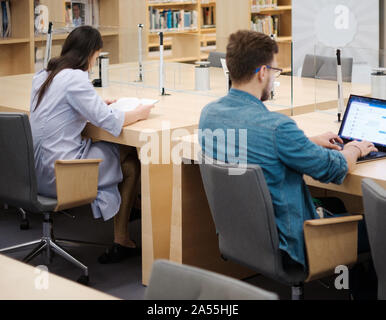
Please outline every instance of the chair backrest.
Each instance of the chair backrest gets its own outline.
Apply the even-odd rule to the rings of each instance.
[[[208,60],[210,63],[210,67],[221,68],[222,68],[221,59],[225,59],[226,58],[226,54],[225,53],[217,52],[210,52],[209,55]]]
[[[278,300],[278,295],[263,290],[238,280],[194,267],[178,264],[169,261],[161,260],[157,260],[153,265],[150,281],[147,289],[145,299],[150,300]]]
[[[362,182],[363,200],[364,204],[365,219],[374,266],[377,274],[378,282],[378,295],[379,299],[386,300],[386,236],[385,232],[386,228],[386,190],[381,187],[373,181],[369,179],[364,179]]]
[[[248,165],[243,175],[230,175],[228,170],[238,167],[228,164],[217,163],[201,154],[199,156],[201,160],[200,169],[203,182],[208,201],[218,235],[220,252],[226,258],[251,268],[265,275],[275,278],[282,263],[279,248],[279,240],[271,197],[261,168],[257,165]]]
[[[37,185],[34,162],[34,156],[32,135],[29,120],[27,114],[15,113],[0,113],[0,201],[11,206],[20,207],[28,210],[35,211],[35,205],[37,202]]]
[[[304,60],[302,72],[302,77],[313,78],[337,81],[337,60],[335,57],[317,56],[307,54]],[[343,82],[351,82],[352,80],[353,58],[342,58],[342,66]]]

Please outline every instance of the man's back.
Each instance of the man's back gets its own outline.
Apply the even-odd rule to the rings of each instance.
[[[262,102],[252,95],[243,91],[232,89],[227,96],[205,107],[202,111],[199,128],[203,131],[200,135],[200,142],[204,152],[207,156],[222,161],[258,164],[262,167],[272,198],[280,240],[280,248],[287,252],[293,260],[305,265],[303,226],[305,220],[318,218],[309,192],[303,180],[303,174],[307,174],[320,181],[326,182],[342,183],[348,170],[346,161],[340,152],[324,149],[311,142],[289,117],[281,114],[268,111]]]

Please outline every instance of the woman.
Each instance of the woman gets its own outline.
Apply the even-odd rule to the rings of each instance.
[[[103,159],[99,171],[98,192],[96,200],[91,205],[94,217],[108,220],[115,216],[114,231],[114,246],[99,258],[100,263],[111,263],[120,261],[135,251],[135,244],[130,239],[128,233],[128,225],[131,208],[135,200],[140,168],[138,158],[134,149],[119,149],[118,145],[105,142],[94,143],[90,140],[82,139],[81,133],[85,127],[88,121],[116,136],[120,135],[122,127],[147,118],[153,106],[140,106],[131,112],[124,112],[111,109],[108,105],[111,101],[104,102],[95,91],[88,78],[88,72],[96,62],[103,45],[102,39],[99,31],[89,26],[75,28],[66,39],[60,56],[51,60],[48,65],[47,69],[36,74],[33,79],[31,102],[31,112],[30,119],[34,144],[34,151],[36,171],[38,182],[38,190],[40,194],[52,197],[56,197],[56,187],[54,167],[55,160],[88,159]],[[119,191],[122,190],[123,202]]]

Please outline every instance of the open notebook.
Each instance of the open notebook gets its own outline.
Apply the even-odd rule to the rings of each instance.
[[[159,101],[158,100],[150,99],[140,99],[132,97],[128,97],[126,98],[122,98],[118,100],[114,103],[110,105],[111,108],[123,111],[125,112],[134,110],[135,109],[140,105],[151,105],[155,104]]]

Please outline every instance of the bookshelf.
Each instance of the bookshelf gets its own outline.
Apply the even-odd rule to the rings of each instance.
[[[279,46],[278,65],[287,73],[291,72],[291,63],[292,23],[292,0],[277,0],[277,5],[271,5],[262,6],[258,3],[274,3],[274,1],[244,0],[232,1],[234,0],[219,0],[217,3],[217,51],[222,52],[226,52],[226,47],[229,35],[232,33],[242,29],[253,29],[252,25],[252,21],[259,18],[263,19],[267,17],[275,16],[279,17],[279,25],[277,29],[277,36],[276,40]]]
[[[33,55],[33,42],[30,41],[33,37],[34,29],[32,21],[29,17],[33,15],[33,0],[10,0],[11,11],[12,34],[10,38],[0,38],[0,76],[5,75],[17,74],[31,72],[32,70],[34,56]],[[28,23],[20,23],[21,21]]]
[[[178,1],[146,0],[146,13],[145,32],[148,44],[147,47],[148,59],[158,59],[159,43],[158,32],[162,30],[165,36],[164,45],[167,51],[171,50],[171,54],[166,53],[166,59],[178,62],[184,62],[207,59],[208,53],[212,46],[216,44],[216,0],[195,0],[191,1],[187,0]],[[185,12],[197,12],[196,18],[192,19],[195,22],[192,27],[178,26],[172,25],[172,28],[154,28],[154,25],[158,27],[157,22],[155,25],[154,21],[159,21],[157,13],[151,13],[150,9],[160,12],[169,10],[172,11],[172,21],[178,21],[179,18],[175,19],[174,14],[178,14],[182,9]],[[189,39],[196,44],[192,45],[184,46],[183,43]],[[207,18],[204,17],[204,12],[207,13]],[[173,52],[173,42],[174,48],[177,53]],[[191,35],[189,36],[181,36],[183,35]]]
[[[143,0],[99,0],[99,13],[100,11],[99,24],[102,26],[109,26],[112,28],[100,28],[104,43],[104,51],[110,52],[110,63],[121,63],[137,60],[137,50],[131,50],[133,42],[137,46],[137,25],[145,20],[145,8]],[[46,46],[46,35],[34,35],[34,0],[10,0],[11,5],[12,27],[12,38],[0,38],[0,76],[12,75],[35,72],[35,49]],[[54,29],[56,25],[65,25],[65,12],[64,0],[40,0],[40,3],[48,6],[50,14],[49,20],[54,22]],[[68,34],[53,34],[53,45],[52,56],[59,55],[62,46]],[[146,41],[144,41],[144,50],[146,47]],[[131,15],[130,12],[135,12],[135,15]]]

